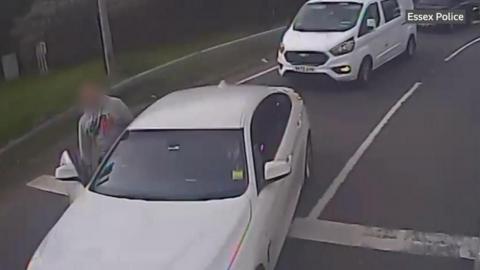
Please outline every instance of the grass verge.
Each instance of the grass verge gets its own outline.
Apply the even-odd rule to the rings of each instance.
[[[101,60],[97,60],[82,64],[78,66],[53,72],[46,76],[28,76],[12,82],[0,82],[0,148],[4,146],[10,141],[26,133],[34,127],[39,125],[53,116],[71,107],[74,102],[76,89],[85,79],[100,79],[104,78],[103,64]],[[117,63],[120,75],[124,78],[199,50],[244,36],[242,33],[207,36],[197,42],[164,46],[138,52],[126,52],[118,55]]]

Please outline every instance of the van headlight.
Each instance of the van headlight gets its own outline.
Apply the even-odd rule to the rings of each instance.
[[[331,52],[334,56],[338,56],[343,55],[349,53],[353,51],[355,47],[355,43],[354,38],[351,38],[339,44],[330,50],[330,54]]]

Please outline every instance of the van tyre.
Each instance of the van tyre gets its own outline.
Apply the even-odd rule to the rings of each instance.
[[[371,75],[372,71],[372,65],[373,67],[372,61],[370,57],[365,57],[362,61],[358,72],[357,83],[361,86],[365,86],[370,80]]]
[[[411,58],[415,55],[417,46],[416,41],[416,39],[412,36],[411,36],[408,41],[407,46],[405,53],[405,55],[407,58]]]

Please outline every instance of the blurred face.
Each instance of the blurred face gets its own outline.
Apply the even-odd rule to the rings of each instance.
[[[103,96],[103,89],[99,84],[93,83],[86,83],[81,86],[81,87],[79,91],[79,97],[80,105],[85,109],[90,109],[92,110],[97,109],[100,104],[101,100]]]

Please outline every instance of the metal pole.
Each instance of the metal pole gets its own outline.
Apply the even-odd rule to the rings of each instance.
[[[100,25],[100,29],[102,40],[104,58],[106,69],[107,74],[110,78],[114,78],[116,74],[115,73],[115,62],[113,44],[111,31],[106,0],[97,0]]]

